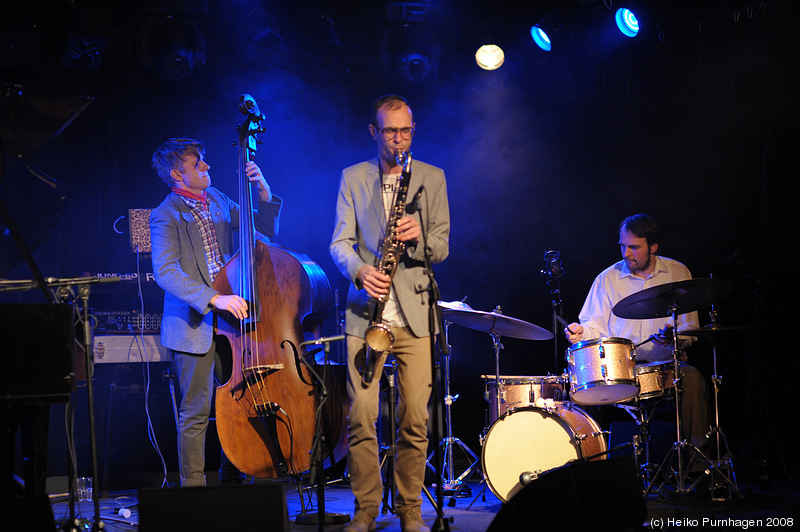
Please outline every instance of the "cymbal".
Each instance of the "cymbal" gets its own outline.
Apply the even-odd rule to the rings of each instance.
[[[632,319],[650,319],[670,316],[673,305],[677,315],[685,314],[711,305],[729,295],[734,288],[733,283],[720,279],[702,278],[679,281],[651,287],[631,295],[621,300],[613,307],[612,311],[617,317]]]
[[[504,315],[498,311],[487,312],[474,310],[464,302],[443,302],[439,301],[439,305],[442,309],[443,320],[478,331],[501,336],[531,340],[549,340],[553,338],[553,334],[545,329],[531,323]]]
[[[714,323],[698,328],[679,331],[678,336],[715,337],[729,333],[747,331],[745,330],[750,330],[750,327],[738,326],[729,326]]]

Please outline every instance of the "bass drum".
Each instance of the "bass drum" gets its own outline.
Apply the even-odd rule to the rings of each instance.
[[[516,410],[501,417],[492,425],[484,440],[481,458],[483,470],[491,490],[502,502],[506,502],[523,488],[519,476],[526,471],[537,475],[561,466],[574,459],[592,457],[606,451],[607,447],[604,435],[595,420],[571,403],[557,403],[553,408],[544,409],[531,407]],[[605,459],[605,453],[597,459]]]

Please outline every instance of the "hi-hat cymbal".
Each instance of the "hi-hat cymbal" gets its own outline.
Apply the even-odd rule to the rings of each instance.
[[[723,299],[731,293],[734,287],[732,283],[726,280],[711,278],[700,278],[679,281],[651,287],[631,295],[621,300],[613,307],[612,312],[618,317],[630,319],[650,319],[671,316],[673,307],[677,315],[689,313],[711,305]]]
[[[698,328],[679,331],[678,336],[685,336],[710,337],[716,337],[730,333],[739,332],[750,330],[750,327],[738,326],[728,326],[715,323],[711,323],[711,324]]]
[[[487,312],[474,310],[464,302],[445,302],[439,301],[439,305],[442,309],[443,320],[478,331],[500,336],[531,340],[549,340],[553,338],[553,334],[545,329],[531,323],[504,315],[498,311]]]

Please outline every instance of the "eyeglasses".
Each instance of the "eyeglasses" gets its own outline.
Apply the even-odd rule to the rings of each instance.
[[[415,128],[409,127],[398,128],[394,127],[379,128],[375,128],[381,133],[384,139],[388,140],[393,138],[399,133],[402,138],[408,139],[412,138],[415,133]]]

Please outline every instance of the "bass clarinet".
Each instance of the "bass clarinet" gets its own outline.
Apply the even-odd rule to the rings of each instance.
[[[381,254],[377,268],[382,273],[392,278],[396,272],[400,257],[405,249],[405,244],[397,239],[397,225],[399,221],[405,214],[405,204],[412,171],[411,167],[412,161],[411,152],[398,149],[395,155],[397,164],[402,166],[401,180],[394,204],[390,212],[385,235],[381,249]],[[394,342],[394,337],[389,326],[382,323],[382,315],[390,293],[386,293],[376,299],[372,318],[365,334],[366,348],[366,358],[364,370],[362,376],[362,384],[365,388],[373,380],[378,354],[391,348]]]

